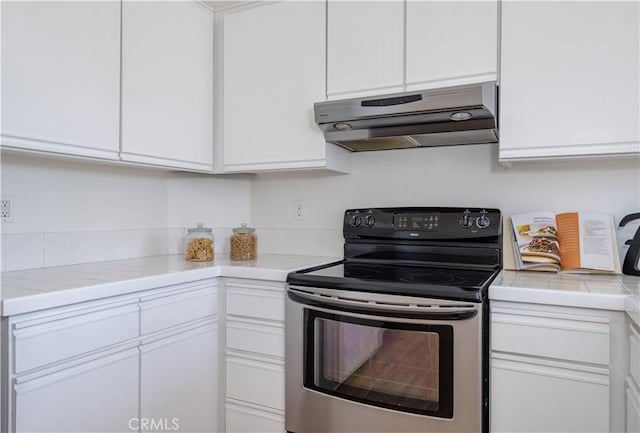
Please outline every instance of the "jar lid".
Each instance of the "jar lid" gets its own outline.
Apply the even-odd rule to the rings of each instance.
[[[194,228],[190,228],[186,230],[190,233],[195,232],[212,232],[212,228],[210,228],[204,227],[202,223],[197,223],[197,226]]]
[[[241,226],[241,227],[234,228],[232,229],[234,233],[247,234],[255,232],[255,228],[248,227],[246,223],[242,223]]]

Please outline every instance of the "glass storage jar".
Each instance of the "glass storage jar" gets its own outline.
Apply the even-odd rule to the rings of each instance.
[[[247,227],[247,224],[243,223],[241,226],[233,229],[233,233],[231,240],[230,258],[233,260],[251,260],[256,258],[257,254],[257,238],[254,228]]]
[[[197,227],[187,229],[188,233],[185,240],[185,259],[188,261],[211,261],[214,257],[214,238],[211,228],[203,227],[203,223],[198,223]]]

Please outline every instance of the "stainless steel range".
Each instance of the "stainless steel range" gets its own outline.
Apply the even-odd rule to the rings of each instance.
[[[293,433],[382,432],[488,432],[488,311],[487,288],[501,268],[501,215],[498,209],[415,207],[359,209],[346,210],[344,217],[344,261],[289,274],[286,309],[286,430]]]

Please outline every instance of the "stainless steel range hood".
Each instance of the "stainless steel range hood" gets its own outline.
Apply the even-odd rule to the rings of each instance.
[[[352,151],[365,151],[432,146],[489,143],[498,142],[497,115],[497,86],[495,82],[485,83],[387,95],[316,103],[314,107],[316,121],[324,133],[326,141],[337,144]]]

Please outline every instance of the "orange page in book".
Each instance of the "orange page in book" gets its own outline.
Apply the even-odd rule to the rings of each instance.
[[[576,269],[581,267],[581,260],[579,234],[579,220],[578,213],[574,212],[572,213],[565,213],[556,215],[559,249],[562,269]]]

